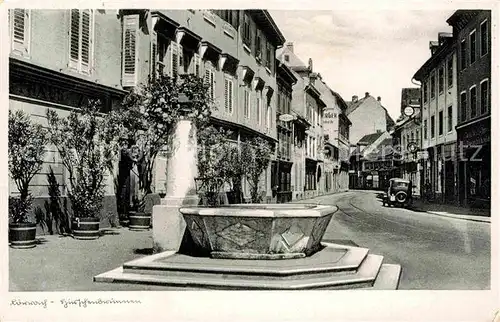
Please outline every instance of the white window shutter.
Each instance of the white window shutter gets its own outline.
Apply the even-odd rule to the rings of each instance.
[[[81,11],[81,44],[80,51],[81,71],[85,73],[90,73],[91,59],[92,59],[91,54],[92,42],[91,44],[92,34],[92,14],[91,10],[86,9]]]
[[[171,77],[177,77],[178,73],[179,61],[178,50],[177,43],[173,42],[171,42],[170,51],[171,55],[170,56],[170,68],[171,74],[170,72]]]
[[[226,78],[224,82],[224,94],[225,112],[228,112],[229,110],[229,80]]]
[[[123,53],[122,58],[122,86],[127,87],[136,86],[137,82],[137,34],[139,19],[139,15],[131,15],[123,17],[123,34],[122,41],[123,39],[122,49]]]
[[[211,92],[211,96],[213,100],[215,97],[215,74],[213,70],[211,70],[210,72],[210,76]]]
[[[11,48],[14,53],[24,56],[29,56],[30,30],[30,16],[29,10],[21,9],[10,9],[9,12],[9,21],[11,36]]]
[[[201,77],[201,61],[199,56],[197,55],[196,54],[194,58],[195,62],[195,68],[194,72],[197,77]]]
[[[158,77],[157,72],[157,61],[158,43],[157,34],[154,30],[151,33],[151,47],[150,68],[150,77],[151,81],[155,81]]]
[[[70,43],[69,46],[69,68],[77,70],[78,68],[78,64],[80,57],[80,15],[80,11],[77,9],[71,9],[70,12],[70,18],[69,39]]]

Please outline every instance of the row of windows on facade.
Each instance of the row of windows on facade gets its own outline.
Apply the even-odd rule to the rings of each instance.
[[[447,127],[448,133],[453,131],[454,127],[453,126],[453,106],[448,106],[447,111]],[[445,129],[444,126],[444,111],[439,111],[438,116],[438,134],[439,136],[443,135]],[[430,119],[430,138],[433,139],[436,134],[435,128],[436,120],[433,114]],[[424,140],[428,140],[428,120],[424,118],[423,125],[423,132]]]
[[[390,161],[378,161],[376,162],[365,162],[364,165],[364,169],[367,170],[375,170],[383,168],[387,168],[392,166],[392,162]]]
[[[461,71],[465,69],[476,62],[478,57],[479,52],[479,58],[487,54],[489,50],[488,25],[488,20],[484,20],[480,25],[479,31],[475,29],[471,31],[466,39],[462,39],[460,43],[460,69]],[[477,43],[477,34],[479,33],[479,43]]]
[[[428,80],[424,81],[423,86],[423,102],[426,103],[429,99],[429,86],[430,88],[430,100],[434,99],[436,95],[436,73],[432,72]],[[448,58],[446,62],[447,85],[448,89],[453,87],[453,55]],[[442,66],[438,68],[438,91],[440,95],[444,92],[445,72],[445,68],[446,67]]]
[[[488,53],[488,21],[486,20],[481,23],[479,34],[480,40],[479,45],[476,40],[478,32],[474,29],[469,35],[468,42],[464,38],[461,42],[460,47],[460,72],[475,62],[476,63],[478,50],[479,50],[480,58]],[[445,72],[445,65],[446,67],[447,88],[453,87],[453,54],[447,59],[445,64],[437,69],[438,87],[437,89],[440,95],[444,92]],[[430,100],[434,99],[436,95],[436,72],[432,72],[429,80],[424,81],[423,88],[423,100],[425,104],[429,98],[429,85],[430,87]]]
[[[174,77],[184,73],[193,73],[200,77],[202,61],[198,55],[183,48],[179,44],[167,40],[153,32],[151,50],[151,66],[152,75],[168,74]],[[71,10],[69,36],[70,42],[69,67],[79,72],[90,73],[91,65],[93,34],[93,10]],[[138,16],[128,16],[124,19],[123,42],[123,86],[135,86],[137,82],[137,40]],[[12,16],[9,11],[9,19],[13,48],[13,52],[18,50],[22,53],[26,53],[29,46],[29,22],[30,14],[29,10],[19,9],[13,9]],[[255,94],[255,114],[260,126],[264,121],[269,129],[271,122],[271,112],[268,104],[265,113],[261,91]],[[224,108],[227,113],[232,114],[234,107],[234,85],[231,75],[227,74],[224,80]],[[205,61],[205,81],[209,84],[211,97],[215,99],[216,87],[216,65],[209,61]],[[243,88],[244,102],[244,116],[249,119],[252,117],[252,101],[249,88]],[[170,70],[166,68],[166,59],[169,46],[170,48]],[[264,120],[262,115],[267,115]]]
[[[243,13],[242,28],[242,39],[244,44],[248,49],[253,52],[257,60],[262,63],[266,67],[271,69],[274,58],[273,46],[265,40],[265,38],[261,31],[256,28],[252,30],[250,17],[245,13]],[[214,13],[234,27],[236,29],[238,29],[240,22],[240,10],[210,10]],[[252,38],[253,40],[253,46],[252,43]]]
[[[93,27],[94,23],[93,10],[87,9],[85,10],[71,10],[70,14],[69,33],[69,57],[68,67],[75,71],[89,74],[92,68],[93,52],[93,40],[94,32]],[[31,10],[21,9],[12,9],[8,11],[8,15],[11,43],[11,51],[26,58],[30,57],[31,25]]]
[[[489,109],[489,80],[485,79],[480,84],[480,95],[478,96],[476,84],[469,89],[469,97],[466,91],[461,92],[459,105],[460,107],[460,119],[462,122],[479,116],[487,113]],[[453,131],[453,110],[452,106],[448,106],[447,111],[447,126],[448,132]],[[440,111],[438,115],[438,135],[443,135],[444,127],[443,111]],[[435,117],[433,114],[430,119],[430,135],[431,139],[435,137]],[[426,119],[424,119],[423,124],[424,128],[423,129],[424,139],[427,139],[427,134],[428,128]],[[478,104],[478,99],[479,97],[479,107]]]

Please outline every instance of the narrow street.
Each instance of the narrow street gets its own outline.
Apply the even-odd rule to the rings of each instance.
[[[377,197],[378,191],[351,191],[345,193],[320,197],[314,200],[320,203],[337,205],[340,209],[335,215],[325,235],[324,240],[349,240],[360,246],[369,248],[372,253],[383,255],[387,263],[396,263],[402,266],[400,289],[424,290],[485,290],[490,288],[490,263],[491,235],[490,224],[445,217],[401,208],[383,207],[381,201]]]

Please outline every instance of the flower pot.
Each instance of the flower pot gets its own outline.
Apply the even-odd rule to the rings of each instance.
[[[9,225],[9,240],[11,248],[20,248],[18,249],[32,248],[36,246],[36,224],[30,223],[16,223]]]
[[[151,221],[152,217],[151,213],[145,213],[132,211],[130,212],[129,213],[129,229],[134,231],[138,231],[149,230],[151,226]]]
[[[119,217],[119,222],[122,227],[128,227],[129,223],[129,219],[127,214],[120,214]]]
[[[71,226],[73,233],[73,237],[76,239],[87,240],[91,240],[99,238],[99,225],[100,221],[99,218],[74,218],[72,221]]]

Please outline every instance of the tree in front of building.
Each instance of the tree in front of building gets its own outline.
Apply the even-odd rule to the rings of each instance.
[[[77,111],[73,111],[66,117],[60,117],[55,110],[47,110],[48,129],[50,141],[56,146],[63,165],[67,170],[69,175],[68,180],[69,185],[68,194],[74,218],[98,218],[103,205],[106,183],[107,167],[116,160],[119,143],[117,132],[107,126],[106,115],[100,114],[101,104],[100,100],[90,100]]]
[[[111,113],[109,121],[120,132],[120,136],[131,144],[123,147],[132,161],[130,165],[136,169],[139,189],[134,207],[140,212],[144,212],[147,197],[153,193],[152,188],[155,160],[160,153],[173,153],[175,149],[175,140],[174,133],[177,122],[182,119],[192,120],[197,127],[205,127],[208,122],[213,104],[208,88],[202,79],[193,75],[183,75],[179,78],[174,78],[167,76],[163,76],[137,87],[125,97],[121,107]]]
[[[9,214],[14,224],[29,222],[29,215],[32,205],[32,196],[29,190],[29,185],[34,176],[42,170],[43,162],[46,152],[45,147],[47,143],[47,135],[45,130],[41,124],[34,124],[28,115],[22,111],[14,111],[9,110],[8,135],[8,163],[10,175],[16,186],[19,193],[19,197],[9,197]]]
[[[262,202],[263,196],[262,198],[261,179],[262,175],[269,165],[271,155],[273,151],[271,146],[268,141],[260,137],[254,137],[244,142],[241,147],[241,162],[244,166],[243,167],[244,174],[249,183],[252,203],[258,203]]]
[[[235,197],[228,201],[231,203],[240,199],[241,189],[241,181],[243,177],[243,169],[244,165],[240,160],[237,144],[228,139],[232,132],[211,125],[198,130],[198,149],[197,153],[198,169],[198,193],[204,195],[207,206],[218,206],[221,202],[219,195],[224,184],[228,184],[232,189],[231,193]]]

